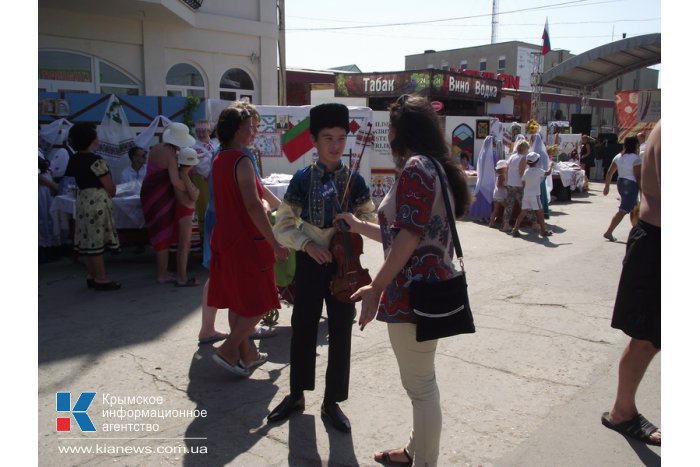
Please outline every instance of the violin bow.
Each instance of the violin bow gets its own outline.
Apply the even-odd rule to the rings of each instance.
[[[364,123],[358,131],[353,148],[351,152],[350,162],[349,166],[350,172],[343,191],[342,200],[342,207],[347,207],[350,183],[353,175],[359,171],[360,163],[367,145],[373,141],[372,127],[372,123],[368,121]]]

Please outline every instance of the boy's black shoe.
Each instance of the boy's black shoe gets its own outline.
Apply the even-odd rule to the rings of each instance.
[[[349,433],[351,430],[351,425],[349,420],[341,410],[337,403],[333,402],[323,402],[321,409],[322,417],[327,417],[332,425],[341,432]]]
[[[285,420],[293,413],[297,411],[303,411],[305,408],[305,402],[303,396],[296,400],[292,399],[291,395],[287,395],[280,404],[273,409],[267,417],[268,422],[279,422]]]

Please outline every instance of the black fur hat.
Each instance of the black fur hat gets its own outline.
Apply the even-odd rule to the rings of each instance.
[[[342,127],[348,134],[349,130],[349,110],[345,105],[336,103],[325,103],[313,107],[310,111],[310,131],[314,138],[318,137],[320,130],[327,128]]]

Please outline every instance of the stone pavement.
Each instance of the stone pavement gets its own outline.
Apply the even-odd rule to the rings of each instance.
[[[124,284],[121,291],[100,293],[85,288],[83,266],[68,260],[39,266],[39,465],[64,466],[77,465],[328,466],[376,465],[371,455],[378,450],[402,446],[408,439],[412,409],[400,381],[384,323],[371,322],[364,331],[354,328],[350,396],[341,406],[352,422],[352,434],[342,434],[324,423],[320,416],[327,351],[326,320],[320,320],[316,391],[306,393],[306,411],[281,424],[267,426],[265,417],[289,390],[290,306],[282,307],[277,336],[259,342],[271,359],[245,381],[228,374],[210,359],[214,346],[197,346],[202,288],[179,288],[155,283],[154,255],[127,253],[107,258],[108,273]],[[601,237],[617,206],[616,195],[602,197],[602,184],[592,183],[590,192],[574,194],[570,203],[553,203],[549,225],[555,235],[544,241],[531,232],[518,240],[476,222],[458,222],[477,333],[441,340],[436,361],[443,415],[440,464],[448,466],[625,466],[660,465],[660,449],[629,440],[601,426],[600,414],[610,408],[615,394],[617,363],[627,338],[609,325],[629,224],[626,218],[616,232],[618,243],[609,243]],[[82,392],[97,393],[87,412],[97,432],[81,432],[74,418],[69,432],[56,432],[56,420],[68,414],[56,412],[56,392],[71,392],[72,407]],[[638,408],[660,427],[660,357],[652,362],[638,394]],[[374,274],[383,260],[380,245],[365,239],[364,265]],[[191,269],[204,282],[207,271],[195,264]],[[218,329],[227,329],[225,311],[217,317]]]

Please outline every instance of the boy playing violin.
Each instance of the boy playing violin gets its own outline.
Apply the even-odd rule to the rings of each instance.
[[[328,103],[313,107],[310,112],[310,130],[313,144],[318,154],[318,160],[295,173],[277,213],[273,231],[278,241],[284,246],[296,250],[295,295],[292,318],[292,333],[290,355],[290,393],[267,417],[269,422],[283,421],[296,411],[303,411],[305,406],[303,390],[314,390],[317,334],[324,300],[326,305],[328,320],[329,345],[325,392],[321,412],[337,430],[350,432],[350,423],[337,404],[348,398],[351,343],[351,332],[354,316],[354,304],[341,302],[330,293],[329,285],[337,264],[328,248],[336,229],[332,222],[337,212],[335,200],[328,198],[327,189],[330,182],[336,187],[337,198],[341,197],[346,186],[349,186],[347,210],[362,220],[375,222],[374,207],[366,181],[357,173],[351,174],[350,169],[341,162],[349,130],[349,110],[344,104]]]

